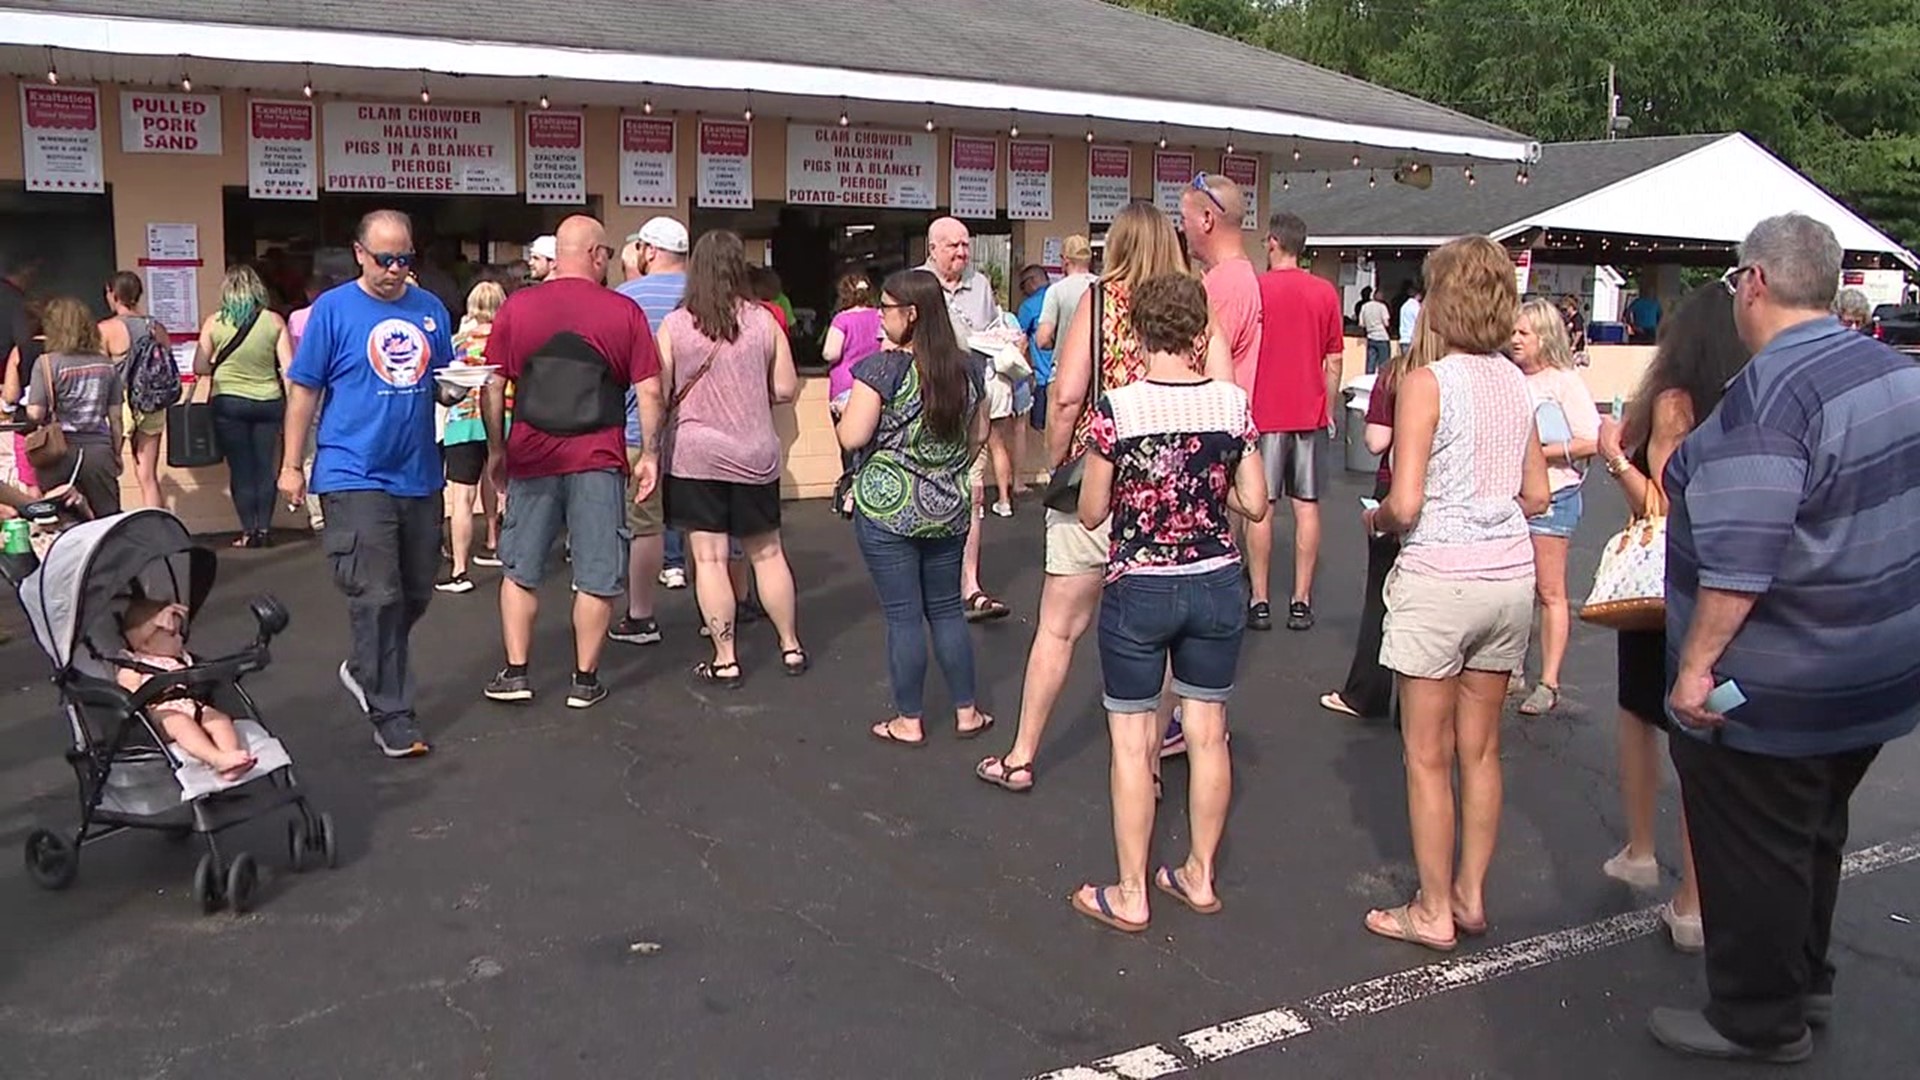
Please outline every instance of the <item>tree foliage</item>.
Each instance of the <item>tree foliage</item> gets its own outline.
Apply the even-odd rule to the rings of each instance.
[[[1622,111],[1632,120],[1629,136],[1745,131],[1911,248],[1920,244],[1920,0],[1386,0],[1115,0],[1122,4],[1275,50],[1481,117],[1549,142],[1605,137],[1607,65],[1615,64]]]

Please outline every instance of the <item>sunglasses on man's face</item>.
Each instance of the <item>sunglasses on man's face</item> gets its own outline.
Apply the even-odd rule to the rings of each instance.
[[[1757,269],[1753,264],[1732,267],[1720,279],[1722,284],[1730,295],[1737,295],[1741,281],[1748,274]]]
[[[1191,188],[1205,195],[1223,215],[1227,213],[1223,203],[1209,185],[1209,174],[1201,172],[1192,177]]]
[[[416,256],[415,252],[376,252],[366,251],[367,255],[383,270],[396,268],[409,269],[415,264]]]

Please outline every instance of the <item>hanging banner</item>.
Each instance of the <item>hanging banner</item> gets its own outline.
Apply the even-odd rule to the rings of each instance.
[[[927,132],[897,131],[790,123],[787,141],[787,203],[795,205],[818,205],[932,209],[936,203],[937,135]]]
[[[728,209],[752,209],[753,202],[751,125],[746,122],[701,119],[699,125],[697,139],[698,176],[697,205],[703,208]]]
[[[1522,249],[1512,253],[1515,269],[1517,290],[1523,297],[1529,292],[1532,266],[1532,249]]]
[[[1257,157],[1246,155],[1223,154],[1220,163],[1220,173],[1233,181],[1242,189],[1245,207],[1242,223],[1243,230],[1255,231],[1260,228],[1258,189],[1259,163]]]
[[[1053,147],[1049,142],[1011,140],[1008,145],[1008,217],[1017,220],[1050,220],[1053,216],[1053,194],[1052,189]]]
[[[123,90],[119,92],[122,152],[218,155],[222,153],[222,122],[221,99],[217,96]]]
[[[624,206],[672,207],[677,205],[676,120],[622,115],[621,120],[621,171],[620,204]]]
[[[518,189],[513,108],[329,102],[324,105],[325,187],[329,192],[383,192],[469,194],[514,194]]]
[[[1130,147],[1094,145],[1088,149],[1088,220],[1090,224],[1111,224],[1131,198],[1131,171],[1132,153]]]
[[[315,106],[309,101],[249,100],[248,107],[249,198],[267,200],[317,200]]]
[[[104,193],[100,123],[99,96],[97,88],[48,86],[22,81],[19,85],[21,104],[23,151],[26,189],[30,191],[80,192]]]
[[[1191,152],[1177,151],[1157,151],[1154,155],[1154,196],[1156,205],[1171,218],[1178,229],[1181,222],[1181,201],[1184,191],[1188,189],[1195,174],[1194,157]]]
[[[954,216],[964,218],[991,219],[998,216],[998,143],[996,139],[954,135],[951,140],[952,163],[950,197],[951,211]]]
[[[581,205],[587,202],[585,171],[585,118],[583,113],[530,110],[525,113],[526,199],[528,204],[550,204]]]

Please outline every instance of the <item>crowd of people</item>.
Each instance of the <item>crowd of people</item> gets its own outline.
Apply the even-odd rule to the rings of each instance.
[[[1521,715],[1555,710],[1570,632],[1569,549],[1596,457],[1637,514],[1666,518],[1665,627],[1618,634],[1620,787],[1629,836],[1599,869],[1632,887],[1656,888],[1657,733],[1665,732],[1682,788],[1681,883],[1661,910],[1676,948],[1704,952],[1710,1003],[1701,1011],[1655,1010],[1650,1029],[1669,1048],[1714,1057],[1801,1061],[1833,1011],[1828,944],[1850,796],[1882,745],[1920,722],[1920,656],[1903,644],[1920,626],[1911,581],[1920,551],[1920,368],[1832,317],[1841,251],[1825,225],[1791,214],[1757,224],[1724,281],[1694,290],[1659,325],[1655,355],[1629,409],[1602,417],[1579,374],[1566,312],[1546,300],[1520,301],[1509,253],[1483,236],[1436,248],[1396,310],[1369,296],[1356,311],[1376,378],[1364,438],[1382,464],[1361,516],[1369,547],[1361,626],[1347,681],[1322,707],[1399,726],[1418,890],[1405,904],[1364,914],[1369,932],[1444,953],[1487,931],[1499,905],[1485,890],[1502,816],[1501,718],[1538,634],[1541,667]],[[1203,916],[1224,909],[1214,870],[1233,794],[1228,718],[1245,632],[1271,630],[1273,519],[1283,501],[1293,516],[1294,555],[1285,626],[1310,630],[1344,318],[1334,287],[1305,269],[1307,225],[1282,210],[1259,238],[1267,269],[1252,265],[1239,186],[1204,172],[1184,191],[1178,224],[1145,199],[1120,211],[1098,268],[1084,235],[1063,241],[1064,276],[1023,269],[1018,313],[1004,311],[958,219],[932,223],[925,264],[884,278],[846,274],[822,344],[845,475],[837,496],[884,612],[891,710],[870,735],[903,749],[925,746],[928,648],[946,683],[957,739],[986,735],[968,622],[1008,612],[980,586],[980,522],[1017,498],[1018,441],[1031,429],[1046,440],[1044,580],[1010,748],[975,765],[982,782],[1028,793],[1081,636],[1097,627],[1118,873],[1071,894],[1074,911],[1125,933],[1148,929],[1154,891]],[[425,755],[409,643],[435,591],[472,592],[471,566],[499,565],[503,666],[478,690],[501,703],[535,698],[534,629],[544,579],[563,550],[572,587],[567,707],[599,705],[603,643],[660,641],[654,588],[692,585],[712,654],[691,675],[721,690],[741,687],[755,658],[739,641],[750,617],[771,622],[781,674],[807,674],[793,572],[781,541],[783,452],[773,413],[799,390],[778,283],[754,272],[740,236],[654,217],[616,249],[594,218],[574,215],[528,249],[528,286],[482,279],[467,290],[459,319],[420,279],[410,220],[394,210],[363,218],[347,265],[325,267],[310,305],[281,320],[253,268],[231,270],[194,349],[232,475],[241,547],[264,543],[276,502],[308,507],[349,616],[351,648],[337,675],[389,757]],[[52,300],[6,369],[6,400],[63,429],[75,487],[97,512],[118,509],[119,440],[130,434],[142,498],[158,499],[152,417],[121,414],[120,362],[163,331],[141,313],[139,277],[121,273],[106,284],[113,317],[98,325],[78,300]],[[1188,756],[1188,852],[1156,865],[1150,849],[1163,758]]]

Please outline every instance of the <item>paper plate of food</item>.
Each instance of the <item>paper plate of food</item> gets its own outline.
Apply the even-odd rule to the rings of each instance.
[[[498,369],[498,365],[474,364],[456,364],[435,371],[435,377],[438,381],[455,386],[470,389],[484,386]]]

